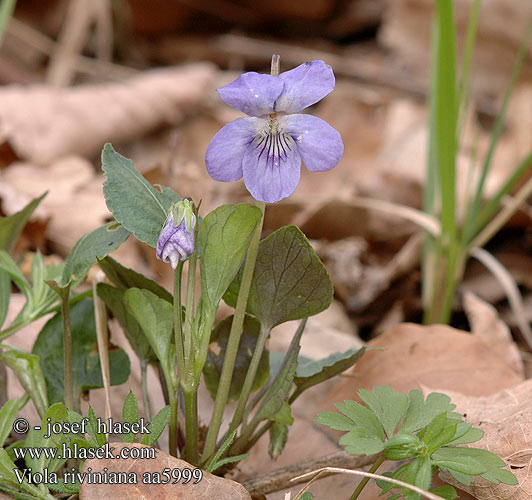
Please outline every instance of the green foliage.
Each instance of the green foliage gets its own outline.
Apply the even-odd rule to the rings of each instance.
[[[243,329],[236,358],[228,397],[228,401],[237,401],[240,395],[257,341],[260,331],[260,323],[253,317],[246,315],[244,320]],[[220,322],[212,332],[209,351],[204,369],[204,375],[206,386],[213,399],[215,398],[225,356],[226,348],[233,319],[232,315]],[[265,349],[262,354],[251,391],[257,391],[266,383],[270,375],[269,354]]]
[[[130,232],[120,225],[115,222],[111,222],[99,228],[98,228],[79,239],[70,252],[66,260],[61,281],[62,288],[73,281],[79,281],[84,279],[90,268],[99,259],[103,258],[116,249],[129,238]]]
[[[281,323],[314,315],[328,308],[333,298],[333,286],[330,276],[301,230],[295,226],[287,226],[279,229],[260,242],[248,303],[247,311],[259,319],[264,328],[270,329]],[[243,267],[224,296],[224,300],[230,305],[235,307],[243,271]]]
[[[18,399],[13,399],[6,402],[0,410],[0,447],[4,445],[7,438],[13,429],[13,423],[19,412],[28,401],[29,397],[26,395]]]
[[[156,361],[157,358],[149,342],[140,325],[131,312],[128,311],[124,302],[125,290],[103,283],[98,283],[97,288],[97,293],[117,320],[122,328],[126,337],[135,353],[142,362],[150,363]]]
[[[143,436],[140,443],[150,446],[155,446],[156,442],[166,427],[169,421],[170,417],[170,406],[166,406],[157,413],[148,426],[149,434]]]
[[[99,357],[97,347],[93,299],[85,299],[71,307],[70,314],[73,348],[73,379],[74,395],[77,399],[83,392],[91,389],[103,387]],[[64,396],[63,334],[62,314],[59,312],[48,321],[40,333],[31,352],[39,357],[46,382],[48,398],[51,403],[62,401]],[[109,362],[113,369],[111,373],[111,385],[123,384],[129,376],[130,370],[129,360],[126,353],[121,349],[114,349],[109,351]]]
[[[211,212],[206,216],[200,229],[200,244],[202,255],[200,263],[201,277],[202,301],[209,312],[214,313],[222,297],[240,268],[255,228],[261,219],[261,210],[245,203],[238,205],[222,205]]]
[[[425,400],[420,390],[411,390],[408,396],[385,386],[377,386],[372,393],[361,389],[358,394],[365,405],[352,401],[334,404],[340,413],[327,411],[318,414],[316,421],[333,429],[347,432],[339,440],[348,453],[369,455],[383,452],[385,459],[400,461],[409,460],[393,472],[384,475],[415,485],[424,490],[429,490],[433,473],[437,469],[448,472],[458,481],[468,486],[475,475],[494,483],[517,484],[515,476],[505,468],[505,462],[487,450],[456,446],[460,444],[475,442],[483,436],[483,432],[462,421],[462,416],[454,411],[455,405],[451,404],[448,396],[438,393],[430,393]],[[420,495],[402,487],[402,492],[387,498],[420,499]],[[453,487],[437,488],[443,498],[457,498]],[[397,488],[394,484],[383,481],[377,481],[384,495]]]
[[[236,463],[248,457],[250,454],[245,454],[223,458],[223,456],[234,441],[237,431],[235,430],[226,438],[216,453],[205,468],[206,471],[212,473],[218,469],[225,465],[230,464]]]
[[[175,367],[176,363],[176,349],[173,341],[173,313],[172,306],[165,300],[160,298],[153,293],[147,290],[141,290],[137,288],[130,288],[125,293],[124,298],[124,302],[126,309],[136,320],[142,329],[160,363],[168,383],[173,387],[176,383]]]
[[[15,374],[27,393],[31,398],[40,416],[44,415],[48,407],[47,386],[38,356],[33,354],[28,353],[17,348],[4,345],[4,350],[0,352],[0,361],[6,364]]]
[[[132,161],[118,154],[108,142],[104,147],[101,156],[102,168],[106,176],[103,189],[107,207],[113,214],[116,220],[128,231],[134,234],[136,238],[152,247],[156,246],[158,238],[172,204],[180,200],[179,196],[169,188],[164,188],[160,191],[156,190],[135,168]]]
[[[135,287],[148,290],[159,297],[172,303],[173,299],[172,295],[163,287],[154,281],[139,273],[122,265],[112,258],[108,256],[98,261],[99,266],[104,272],[109,280],[117,287],[122,290]]]
[[[134,423],[138,422],[139,416],[139,408],[138,403],[134,394],[130,391],[126,397],[124,401],[122,412],[122,423]],[[135,433],[132,432],[127,434],[122,434],[122,442],[130,443],[134,442],[135,437]]]

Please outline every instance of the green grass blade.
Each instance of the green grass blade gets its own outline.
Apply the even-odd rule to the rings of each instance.
[[[7,26],[13,14],[14,9],[16,4],[16,0],[0,0],[0,47],[2,44],[3,40]]]
[[[503,130],[506,114],[511,96],[513,93],[522,65],[527,53],[532,33],[532,11],[515,61],[509,83],[504,95],[502,106],[495,122],[489,147],[483,165],[472,206],[468,210],[464,234],[464,242],[469,242],[472,237],[474,222],[479,212],[482,201],[485,183],[490,169],[496,147]]]

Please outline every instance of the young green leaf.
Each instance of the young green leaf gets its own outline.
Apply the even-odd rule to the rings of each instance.
[[[97,288],[97,294],[104,302],[113,315],[118,321],[123,330],[126,337],[135,353],[142,362],[149,363],[155,362],[157,358],[147,338],[138,322],[132,314],[126,308],[124,301],[125,290],[103,283],[98,283]]]
[[[385,386],[375,386],[373,393],[363,389],[358,392],[359,396],[375,414],[382,425],[388,438],[392,437],[398,424],[405,414],[408,404],[408,397],[403,393],[394,391],[391,387]]]
[[[42,200],[47,194],[47,192],[39,197],[34,199],[30,202],[20,211],[7,217],[0,217],[0,249],[6,250],[8,253],[12,253],[14,247],[26,224],[35,210]]]
[[[28,394],[18,399],[11,399],[4,404],[0,410],[0,447],[4,446],[6,440],[13,429],[13,423],[19,412],[29,399]]]
[[[99,448],[108,442],[105,433],[99,431],[98,420],[96,414],[92,408],[93,407],[89,407],[88,416],[88,423],[87,428],[89,437],[88,442],[95,448]]]
[[[130,391],[126,397],[124,401],[122,412],[122,423],[137,423],[139,416],[139,408],[137,400],[134,394]],[[126,434],[122,434],[122,442],[130,443],[134,442],[135,438],[135,432],[131,432]]]
[[[444,485],[430,490],[430,492],[436,495],[441,497],[446,500],[453,500],[457,498],[458,498],[458,494],[454,488],[448,485]]]
[[[228,401],[234,401],[238,399],[243,386],[260,331],[260,322],[247,314],[244,319],[243,329],[232,375]],[[220,322],[212,332],[208,355],[203,372],[206,386],[212,398],[216,397],[219,380],[223,364],[230,331],[233,319],[232,315]],[[258,368],[252,388],[252,392],[259,390],[267,382],[270,375],[269,352],[265,349],[261,357]]]
[[[11,295],[11,279],[8,273],[0,269],[0,330],[3,325],[6,319],[9,308],[10,299]]]
[[[471,455],[460,453],[461,448],[444,447],[437,450],[433,453],[431,458],[434,465],[440,466],[470,476],[484,474],[489,469],[485,465]]]
[[[281,454],[284,449],[287,442],[289,428],[287,424],[277,422],[273,422],[269,430],[269,444],[268,453],[270,457],[274,460],[278,458]]]
[[[269,329],[281,323],[291,320],[300,319],[314,315],[328,308],[333,298],[333,286],[330,276],[301,230],[295,226],[286,226],[279,229],[260,242],[252,284],[248,301],[247,311],[257,317],[263,326]],[[243,268],[225,293],[224,300],[234,308],[238,295]]]
[[[92,389],[103,387],[99,356],[95,348],[96,342],[96,332],[93,299],[84,299],[71,307],[70,314],[73,348],[73,379],[74,395],[76,399],[85,391]],[[33,347],[32,353],[39,358],[46,381],[47,392],[50,403],[63,401],[64,395],[63,328],[63,319],[60,311],[49,320],[41,331]],[[111,385],[118,385],[124,383],[129,376],[130,370],[129,358],[124,350],[117,348],[109,351],[109,362],[113,369],[111,373]]]
[[[156,442],[159,438],[163,432],[170,418],[170,406],[166,406],[160,410],[150,423],[148,429],[150,433],[143,436],[140,443],[150,446],[154,446]]]
[[[98,259],[102,259],[117,248],[126,241],[130,234],[124,227],[114,222],[110,222],[101,227],[96,229],[80,238],[69,253],[64,267],[60,285],[64,287],[73,281],[83,280],[92,265],[96,263]]]
[[[200,262],[202,298],[208,309],[214,313],[222,297],[237,273],[243,260],[253,233],[262,216],[259,208],[246,204],[237,205],[223,205],[217,208],[206,216],[200,229],[200,246],[202,250],[202,257]]]
[[[19,289],[25,296],[28,302],[32,303],[33,297],[31,291],[31,287],[22,273],[19,268],[10,256],[5,250],[0,250],[0,271],[4,271],[8,274]]]
[[[353,455],[357,455],[361,454],[370,455],[381,452],[384,448],[383,442],[374,435],[363,428],[357,427],[341,437],[339,441],[339,444],[345,447],[346,452]]]
[[[416,389],[410,391],[408,397],[408,407],[400,429],[406,432],[415,432],[425,427],[439,414],[452,411],[456,406],[450,403],[450,399],[447,395],[439,393],[430,393],[425,400],[421,391]]]
[[[378,419],[372,411],[360,404],[353,401],[347,400],[342,403],[335,403],[334,405],[338,410],[352,421],[354,426],[364,429],[367,433],[382,442],[385,440],[385,436],[381,422]]]
[[[173,309],[171,304],[147,290],[141,290],[137,288],[131,288],[125,292],[124,299],[124,303],[128,312],[134,317],[141,327],[149,342],[155,354],[160,362],[168,382],[176,377],[175,373],[176,353],[175,345],[172,343],[173,335]]]
[[[56,403],[51,406],[43,417],[40,430],[36,430],[35,428],[31,428],[26,436],[25,443],[25,448],[61,448],[62,444],[67,442],[67,437],[63,434],[48,433],[48,423],[64,422],[67,418],[68,412],[63,403]],[[34,472],[42,472],[46,469],[50,472],[56,472],[63,464],[67,458],[53,458],[42,452],[38,457],[34,457],[30,454],[26,454],[25,461],[27,466]]]
[[[14,347],[7,348],[6,345],[4,350],[0,352],[0,361],[4,363],[13,370],[19,381],[31,398],[40,416],[44,416],[48,407],[47,386],[38,356],[23,351]]]
[[[112,212],[116,220],[128,231],[134,234],[137,239],[155,248],[162,227],[172,204],[180,200],[179,196],[168,188],[158,191],[135,169],[133,162],[117,153],[108,142],[104,147],[101,155],[102,167],[106,177],[103,188],[104,195],[108,209]]]

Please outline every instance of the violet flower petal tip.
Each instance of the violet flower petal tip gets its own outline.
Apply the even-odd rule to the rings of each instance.
[[[313,104],[321,100],[333,90],[335,86],[335,78],[331,67],[321,60],[309,61],[295,68],[286,72],[280,73],[279,78],[284,82],[284,87],[282,92],[275,104],[275,110],[289,114],[296,113]]]
[[[274,203],[291,195],[297,187],[300,179],[301,159],[293,139],[289,136],[278,136],[265,145],[260,139],[256,139],[246,152],[243,161],[243,172],[245,185],[250,193],[256,200],[268,203]],[[277,140],[277,144],[273,143]]]
[[[340,133],[326,122],[320,118],[310,115],[294,114],[296,115],[287,115],[280,118],[280,122],[285,130],[294,140],[302,160],[307,170],[314,172],[330,170],[336,166],[343,155],[344,149],[344,145]]]
[[[230,182],[238,180],[243,177],[242,162],[245,152],[256,135],[260,120],[256,118],[239,118],[228,124],[215,134],[207,149],[205,159],[207,170],[210,176],[214,179],[219,181]]]
[[[274,112],[274,105],[276,100],[283,90],[284,85],[282,80],[274,76],[252,72],[248,72],[241,75],[234,81],[218,89],[219,96],[228,105],[245,113],[250,116],[256,117],[266,115]]]

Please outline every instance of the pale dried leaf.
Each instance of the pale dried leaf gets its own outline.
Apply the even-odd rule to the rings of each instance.
[[[491,305],[470,292],[464,293],[464,308],[471,326],[471,330],[473,334],[487,342],[491,349],[499,354],[518,375],[524,376],[524,366],[517,346],[513,340],[508,326],[499,318],[496,309]]]
[[[38,164],[47,164],[59,157],[69,154],[96,155],[105,142],[126,142],[164,124],[173,124],[183,119],[186,113],[201,105],[206,94],[211,88],[215,71],[212,65],[203,63],[176,68],[150,71],[124,82],[117,83],[82,85],[67,89],[52,88],[44,86],[10,86],[0,89],[0,142],[8,142],[18,156]]]
[[[119,460],[107,459],[95,459],[86,461],[83,468],[83,472],[87,472],[90,467],[93,473],[107,468],[108,472],[125,472],[137,479],[138,484],[92,484],[84,483],[80,489],[79,500],[99,500],[103,498],[113,498],[113,500],[128,500],[132,499],[147,500],[212,500],[251,500],[251,497],[242,485],[233,481],[219,477],[204,471],[202,480],[197,484],[184,484],[180,482],[176,484],[163,484],[157,485],[143,484],[143,473],[161,473],[165,468],[182,470],[185,468],[194,469],[194,466],[158,450],[155,459],[123,459]],[[115,457],[122,448],[147,447],[136,443],[113,443]]]
[[[471,447],[487,449],[504,459],[519,481],[518,485],[512,486],[503,484],[495,485],[481,478],[475,478],[469,488],[462,485],[459,487],[470,493],[479,500],[502,500],[506,499],[523,500],[532,498],[532,381],[528,380],[512,388],[506,389],[489,396],[479,397],[467,396],[463,394],[446,391],[453,403],[457,405],[456,410],[464,414],[464,419],[485,432],[484,436],[481,440],[470,445]],[[446,481],[453,484],[449,478],[445,477]]]

